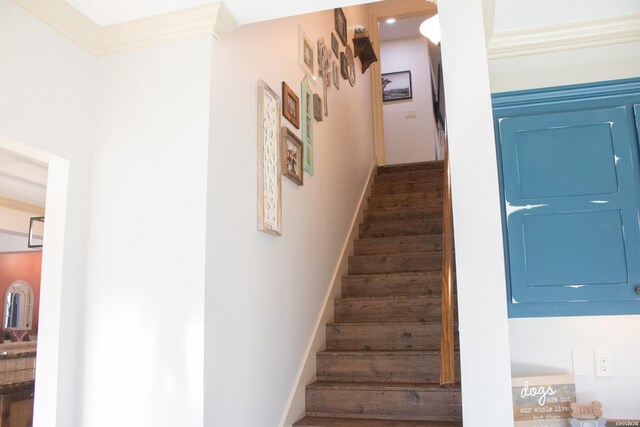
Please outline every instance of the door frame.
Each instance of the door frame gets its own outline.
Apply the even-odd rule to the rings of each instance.
[[[382,20],[393,17],[397,19],[410,17],[418,15],[435,15],[437,12],[437,6],[428,0],[397,0],[393,2],[388,1],[370,4],[369,20],[370,36],[374,50],[378,57],[378,61],[372,64],[370,68],[371,72],[371,83],[372,111],[374,130],[374,147],[376,166],[382,166],[386,164],[385,154],[384,131],[384,120],[382,95],[380,41],[379,34],[378,23]]]

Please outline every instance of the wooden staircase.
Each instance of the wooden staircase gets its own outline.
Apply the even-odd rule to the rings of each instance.
[[[440,372],[443,206],[444,162],[428,162],[413,164],[379,167],[355,246],[354,255],[349,260],[349,272],[342,280],[342,297],[335,300],[335,322],[327,324],[326,333],[327,350],[317,353],[317,381],[306,387],[306,416],[293,425],[312,427],[389,427],[462,426],[460,387],[440,387]],[[456,352],[456,366],[460,357]]]

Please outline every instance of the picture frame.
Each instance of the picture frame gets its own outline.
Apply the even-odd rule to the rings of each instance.
[[[336,58],[337,59],[339,59],[339,55],[340,51],[338,40],[335,34],[332,31],[331,36],[331,47],[332,51]]]
[[[347,21],[342,8],[334,8],[335,29],[338,36],[344,46],[346,46],[348,42],[347,39]]]
[[[29,222],[28,243],[28,248],[42,248],[43,246],[45,216],[40,216],[38,217],[31,217]]]
[[[287,127],[282,127],[281,132],[281,141],[280,139],[282,164],[281,171],[282,175],[287,177],[299,186],[303,186],[303,155],[304,151],[302,141]]]
[[[281,181],[281,153],[279,149],[279,141],[281,122],[281,101],[277,94],[261,79],[257,85],[257,144],[258,152],[257,185],[258,189],[257,194],[257,226],[258,230],[279,237],[282,233],[282,204]]]
[[[332,70],[333,83],[336,89],[339,90],[340,88],[340,67],[338,66],[338,62],[334,60],[333,63],[333,72]]]
[[[357,76],[356,70],[354,54],[351,45],[347,45],[345,49],[345,55],[348,78],[351,87],[354,87],[356,82],[356,74]]]
[[[300,108],[299,98],[283,80],[282,85],[282,114],[296,129],[300,128]]]
[[[340,52],[340,73],[343,79],[348,80],[349,78],[349,74],[347,62],[345,53],[344,52]]]
[[[306,79],[301,82],[301,107],[302,127],[301,132],[304,152],[303,155],[303,160],[304,170],[312,176],[314,173],[314,161],[313,138],[313,122],[314,118],[313,105],[313,95]]]
[[[313,97],[313,108],[314,116],[315,120],[320,122],[323,121],[323,101],[319,94],[314,94]]]
[[[412,99],[412,87],[411,70],[396,72],[382,74],[382,84],[383,102],[410,99]]]
[[[316,54],[314,44],[304,31],[300,24],[298,27],[299,36],[298,45],[298,63],[300,67],[311,81],[315,82],[315,74]]]

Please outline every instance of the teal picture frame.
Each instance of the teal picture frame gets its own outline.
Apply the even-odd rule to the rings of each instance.
[[[314,109],[313,94],[306,79],[301,82],[301,111],[302,121],[301,125],[302,131],[302,138],[304,153],[303,157],[304,161],[304,169],[309,175],[313,176],[314,172],[313,133]]]

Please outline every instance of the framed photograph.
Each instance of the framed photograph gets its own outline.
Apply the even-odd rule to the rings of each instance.
[[[345,49],[345,53],[346,65],[348,75],[348,79],[351,86],[354,87],[356,82],[356,69],[354,55],[352,50],[351,45],[347,45]]]
[[[287,127],[282,127],[281,134],[281,158],[283,159],[282,166],[282,174],[300,186],[303,186],[303,145],[301,140]]]
[[[281,235],[282,229],[282,217],[281,180],[281,156],[279,148],[281,121],[281,104],[280,99],[276,94],[262,79],[257,86],[257,122],[258,168],[257,172],[258,196],[258,230],[277,236]]]
[[[300,118],[299,99],[298,97],[285,82],[282,82],[282,111],[285,118],[293,125],[298,129],[300,128]]]
[[[349,73],[347,63],[346,56],[344,52],[340,52],[340,73],[343,79],[348,80],[349,76]]]
[[[335,34],[335,33],[332,32],[331,35],[331,48],[336,58],[339,59],[339,45],[338,40]]]
[[[298,60],[299,65],[312,82],[314,81],[315,72],[316,54],[314,46],[311,40],[306,34],[301,26],[299,26]]]
[[[412,99],[412,90],[411,71],[402,71],[400,72],[386,73],[382,75],[382,79],[383,101],[391,101],[407,99]]]
[[[343,45],[346,46],[348,42],[347,41],[347,21],[343,11],[340,7],[334,10],[335,20],[335,30]]]
[[[313,97],[313,107],[314,117],[316,121],[323,121],[323,106],[322,99],[318,94],[314,94]]]
[[[340,70],[337,61],[333,61],[333,72],[332,70],[333,83],[336,89],[340,90]]]
[[[304,152],[303,157],[303,166],[305,171],[312,175],[314,174],[313,131],[313,122],[314,118],[313,103],[313,95],[306,80],[303,80],[301,86],[302,128],[302,139]]]

